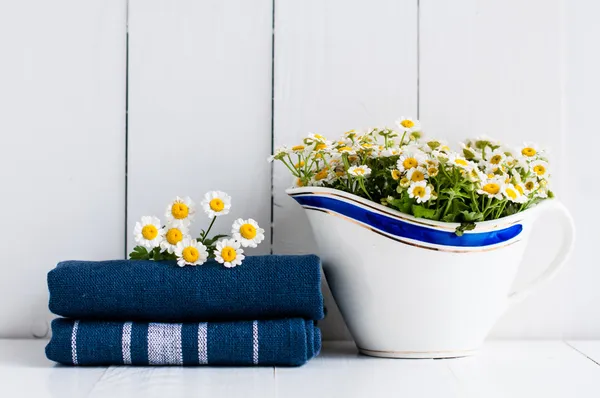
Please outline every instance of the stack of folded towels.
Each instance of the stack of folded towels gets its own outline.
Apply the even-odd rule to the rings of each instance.
[[[263,256],[247,257],[241,266],[227,270],[214,261],[200,266],[179,268],[175,263],[167,262],[117,260],[96,262],[78,261],[61,262],[48,275],[51,312],[64,317],[52,321],[52,338],[46,348],[46,355],[50,360],[69,365],[260,365],[299,366],[319,354],[322,338],[315,322],[323,317],[323,299],[320,288],[320,261],[315,255],[302,256]]]

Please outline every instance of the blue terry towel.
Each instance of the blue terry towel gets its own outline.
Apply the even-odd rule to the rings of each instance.
[[[299,366],[320,353],[321,337],[320,332],[313,322],[298,318],[271,320],[195,323],[158,323],[83,321],[59,318],[52,321],[52,338],[46,348],[46,354],[49,360],[68,365],[212,365]]]
[[[316,320],[323,319],[323,299],[320,288],[320,259],[315,255],[291,256],[248,256],[242,265],[228,270],[212,260],[201,266],[180,268],[173,262],[158,262],[138,260],[120,260],[93,262],[87,261],[68,261],[59,263],[56,268],[48,273],[48,285],[50,293],[49,309],[55,314],[75,319],[91,319],[164,322],[271,319],[295,317]]]

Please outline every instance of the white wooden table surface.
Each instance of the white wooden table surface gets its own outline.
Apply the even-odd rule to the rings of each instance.
[[[351,343],[326,343],[322,355],[300,368],[243,368],[115,367],[75,368],[56,365],[46,359],[44,353],[45,340],[0,340],[0,397],[171,397],[186,396],[235,398],[268,397],[366,397],[370,398],[394,396],[412,397],[600,397],[600,341],[489,341],[478,357],[446,360],[400,360],[372,358],[359,355]]]

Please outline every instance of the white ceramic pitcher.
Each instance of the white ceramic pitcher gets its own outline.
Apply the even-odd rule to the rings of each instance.
[[[440,358],[466,356],[476,352],[495,323],[510,303],[520,301],[557,273],[571,252],[574,244],[574,226],[570,214],[562,204],[554,199],[549,199],[526,211],[496,220],[477,223],[476,228],[458,237],[454,232],[458,224],[419,219],[351,194],[327,188],[306,187],[286,190],[306,211],[316,240],[329,286],[359,350],[366,355],[400,358]],[[545,271],[526,288],[516,292],[509,291],[522,259],[533,223],[541,215],[551,211],[559,216],[563,241],[558,254]]]

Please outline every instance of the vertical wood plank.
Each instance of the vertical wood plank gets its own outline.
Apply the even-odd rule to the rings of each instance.
[[[560,197],[564,162],[562,147],[564,137],[562,129],[562,43],[561,0],[504,1],[478,0],[464,0],[449,2],[420,0],[420,111],[425,133],[455,142],[470,136],[488,135],[509,144],[518,145],[525,141],[535,141],[551,149],[554,189]],[[495,336],[528,338],[539,337],[561,337],[563,326],[563,292],[565,280],[563,274],[551,285],[532,298],[512,309],[496,327]],[[516,284],[520,285],[540,272],[552,258],[559,239],[559,234],[551,220],[542,220],[532,233],[532,239]]]
[[[417,0],[377,0],[366,2],[351,2],[340,0],[286,0],[276,2],[275,15],[274,142],[276,146],[298,142],[309,132],[318,132],[335,138],[348,129],[368,128],[374,125],[390,124],[402,114],[416,115],[417,107]],[[292,178],[285,166],[274,164],[274,235],[273,250],[277,253],[302,253],[315,251],[315,244],[306,217],[300,207],[285,194],[284,190],[291,186]],[[330,310],[328,318],[324,323],[324,337],[332,339],[348,337],[333,300],[327,295],[326,304]]]
[[[597,157],[594,149],[600,147],[600,136],[597,132],[597,117],[600,104],[598,94],[600,90],[600,47],[597,42],[600,35],[600,25],[597,21],[597,17],[600,13],[600,2],[591,2],[583,0],[565,1],[566,42],[567,50],[564,59],[567,79],[566,90],[566,118],[563,150],[567,155],[564,164],[566,178],[563,194],[575,220],[577,228],[577,242],[572,258],[573,267],[569,280],[567,294],[568,299],[565,318],[565,338],[588,339],[600,338],[600,319],[597,315],[597,310],[600,306],[600,290],[597,285],[600,278],[600,269],[597,257],[598,237],[598,225],[600,225],[600,214],[597,210],[597,205],[600,194],[600,185],[596,183],[594,174],[597,169]],[[600,354],[596,359],[600,362]]]
[[[134,246],[132,231],[136,221],[143,215],[154,214],[164,220],[165,207],[176,196],[190,196],[199,205],[205,192],[212,190],[222,190],[233,196],[231,214],[219,219],[213,231],[229,234],[232,222],[238,217],[253,218],[268,232],[265,241],[259,248],[248,251],[254,254],[269,253],[271,198],[270,167],[266,160],[271,148],[271,114],[272,0],[247,1],[241,0],[175,0],[130,0],[129,65],[128,249]],[[191,232],[195,235],[208,226],[209,220],[200,207]]]
[[[42,0],[24,0],[0,3],[0,47],[4,56],[0,66],[0,135],[0,180],[2,187],[0,198],[4,226],[0,232],[0,238],[5,244],[0,273],[0,337],[21,337],[44,336],[48,331],[48,301],[45,275],[59,260],[120,258],[123,254],[124,242],[123,228],[125,177],[125,106],[126,0],[96,0],[92,1],[60,0],[50,2]]]

